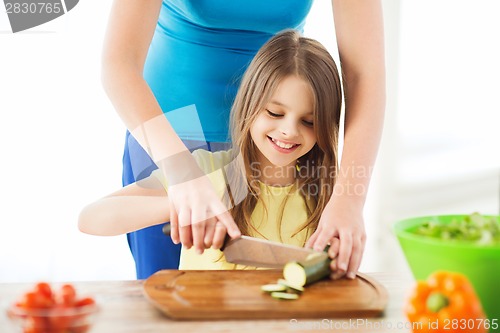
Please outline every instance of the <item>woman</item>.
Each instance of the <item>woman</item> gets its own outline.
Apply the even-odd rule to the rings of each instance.
[[[207,178],[197,176],[195,163],[187,158],[190,149],[204,147],[213,150],[226,149],[228,116],[231,102],[238,86],[238,78],[257,51],[273,34],[286,28],[302,29],[312,2],[303,0],[250,1],[194,0],[115,0],[112,10],[103,55],[103,84],[108,95],[125,124],[139,144],[128,135],[124,158],[124,185],[147,176],[157,166],[145,157],[150,156],[165,175],[177,175],[168,182],[178,184],[169,189],[171,224],[188,227],[194,222],[203,221],[201,225],[225,227],[230,237],[237,237],[240,233],[230,214],[218,198]],[[344,145],[340,167],[332,197],[323,212],[317,229],[306,245],[319,250],[328,244],[339,253],[337,275],[353,278],[360,265],[365,243],[365,233],[362,212],[370,177],[369,171],[374,163],[381,134],[385,99],[384,49],[381,5],[379,0],[333,0],[333,13],[343,76],[346,105]],[[136,264],[138,278],[145,278],[161,268],[177,268],[179,248],[175,251],[161,233],[161,225],[127,235]],[[205,246],[202,237],[193,233],[194,247],[200,252]],[[148,153],[140,152],[143,146]],[[196,177],[196,182],[186,181]]]

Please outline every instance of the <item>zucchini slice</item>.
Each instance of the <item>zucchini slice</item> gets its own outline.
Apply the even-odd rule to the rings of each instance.
[[[295,300],[299,298],[299,295],[294,293],[280,292],[272,292],[271,295],[271,297],[278,299],[287,300]]]
[[[272,292],[282,292],[286,291],[286,286],[285,286],[281,284],[267,284],[261,286],[261,290],[265,292],[271,293]]]
[[[297,285],[289,281],[283,279],[279,279],[278,282],[278,284],[284,286],[287,291],[290,291],[296,293],[300,293],[304,291],[304,290],[303,286]]]
[[[285,279],[289,284],[302,287],[311,284],[320,280],[326,277],[330,274],[330,267],[331,259],[328,257],[320,256],[316,256],[306,260],[299,262],[290,262],[285,265],[283,271],[283,275]]]

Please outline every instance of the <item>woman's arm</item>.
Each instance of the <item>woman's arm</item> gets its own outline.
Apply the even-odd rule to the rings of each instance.
[[[102,82],[107,94],[125,125],[144,148],[148,151],[155,162],[179,152],[188,150],[184,145],[168,122],[150,88],[143,77],[143,70],[146,57],[155,29],[161,6],[162,0],[115,0],[111,12],[103,48],[102,61]],[[155,122],[156,127],[149,127],[149,132],[139,135],[147,122]],[[169,144],[157,144],[161,142],[168,142]]]
[[[337,40],[344,82],[345,104],[345,121],[344,144],[339,172],[333,195],[322,215],[318,229],[308,242],[308,246],[322,249],[329,243],[336,244],[331,248],[332,252],[338,251],[337,269],[339,277],[347,272],[349,277],[353,277],[360,265],[365,243],[365,232],[362,214],[373,167],[377,153],[382,131],[385,106],[385,63],[382,6],[380,0],[333,0],[332,2]]]
[[[134,231],[143,228],[163,223],[170,220],[169,201],[165,191],[160,182],[155,177],[151,176],[137,182],[129,185],[112,194],[86,206],[80,213],[78,223],[79,228],[82,232],[95,235],[108,236],[118,235]]]
[[[161,7],[162,0],[115,0],[112,8],[105,40],[102,61],[102,79],[105,90],[118,113],[134,137],[148,153],[170,184],[176,184],[169,188],[170,203],[170,213],[172,229],[172,241],[187,244],[192,239],[194,246],[201,252],[209,243],[217,222],[221,222],[225,228],[217,228],[218,237],[227,230],[231,237],[238,237],[240,233],[230,214],[217,196],[208,179],[200,176],[200,172],[195,161],[169,123],[143,76],[143,69],[148,50],[154,33]],[[196,228],[190,228],[193,223]]]

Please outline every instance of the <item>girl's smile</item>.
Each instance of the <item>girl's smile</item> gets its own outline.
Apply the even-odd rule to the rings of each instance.
[[[283,141],[272,138],[268,136],[268,138],[272,143],[274,148],[280,152],[285,153],[290,153],[294,151],[295,149],[299,147],[299,144]]]

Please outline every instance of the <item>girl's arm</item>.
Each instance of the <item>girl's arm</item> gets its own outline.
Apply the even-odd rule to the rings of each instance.
[[[150,176],[138,182],[129,185],[85,207],[80,213],[78,224],[80,230],[85,233],[104,236],[110,236],[123,234],[147,227],[163,223],[170,220],[169,204],[169,200],[164,189],[159,181],[154,177]]]
[[[337,40],[342,70],[344,78],[345,106],[345,123],[344,144],[339,172],[334,194],[323,212],[317,231],[312,235],[307,245],[322,250],[328,243],[332,243],[331,252],[338,251],[337,270],[336,278],[346,273],[353,279],[360,265],[365,243],[365,232],[362,214],[373,166],[375,162],[382,131],[385,106],[385,65],[382,8],[380,0],[333,0],[332,2]]]
[[[186,242],[192,238],[196,248],[202,251],[205,247],[204,221],[215,219],[226,227],[231,237],[238,237],[240,233],[231,216],[220,200],[206,177],[198,178],[196,182],[189,181],[190,177],[177,173],[197,169],[196,163],[163,114],[161,108],[143,77],[143,67],[161,9],[162,0],[115,0],[112,7],[102,55],[102,81],[106,92],[122,120],[135,138],[148,153],[164,175],[171,179],[170,183],[177,185],[169,191],[173,242]],[[202,226],[193,230],[179,227],[202,221]],[[182,160],[183,165],[180,169],[178,160]]]

